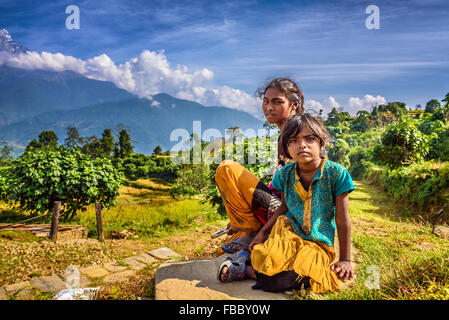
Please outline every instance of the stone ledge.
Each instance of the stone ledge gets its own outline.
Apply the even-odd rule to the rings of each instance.
[[[38,290],[40,291],[47,292],[57,291],[62,290],[67,288],[66,283],[62,280],[56,275],[52,275],[54,276],[50,276],[32,279],[29,283]]]
[[[249,279],[224,283],[220,282],[216,277],[218,268],[229,254],[226,254],[219,257],[211,259],[198,259],[175,263],[163,263],[157,270],[155,276],[155,299],[158,300],[254,300],[287,300],[291,298],[285,293],[272,293],[259,290],[255,290],[250,287],[255,284],[255,280]]]

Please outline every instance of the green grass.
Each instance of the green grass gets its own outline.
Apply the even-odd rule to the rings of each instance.
[[[399,210],[384,193],[366,184],[356,183],[356,190],[350,194],[350,213],[352,224],[352,244],[357,254],[352,258],[357,262],[356,279],[352,288],[326,295],[326,299],[358,299],[362,300],[381,299],[397,299],[401,300],[414,299],[449,299],[449,254],[447,250],[449,242],[434,235],[430,225],[418,223],[413,218],[405,218],[399,214]],[[373,265],[378,271],[378,289],[371,286],[369,280],[377,276],[371,272]]]
[[[107,238],[114,233],[125,229],[134,234],[134,238],[144,238],[162,235],[175,230],[181,230],[216,220],[222,219],[215,211],[213,207],[206,204],[202,204],[197,200],[189,200],[175,201],[159,206],[138,205],[138,204],[127,205],[123,204],[108,210],[103,210],[102,215],[104,236]],[[97,233],[95,209],[92,205],[87,211],[78,213],[77,218],[72,223],[80,224],[86,226],[89,232],[89,236],[95,237]]]

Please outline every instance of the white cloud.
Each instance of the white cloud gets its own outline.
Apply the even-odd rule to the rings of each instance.
[[[152,100],[151,106],[155,107],[160,108],[160,102],[155,100],[153,102]]]
[[[80,73],[86,72],[86,64],[83,60],[75,58],[71,56],[64,56],[63,54],[59,53],[54,54],[46,52],[39,53],[29,51],[31,52],[23,53],[16,55],[3,53],[3,57],[0,61],[0,63],[10,65],[8,66],[27,69],[43,69],[57,71],[71,70]]]
[[[343,110],[343,109],[333,96],[330,96],[328,99],[328,101],[330,109],[336,108],[335,109],[340,112]]]
[[[166,93],[176,97],[197,102],[207,106],[218,105],[245,111],[260,118],[262,115],[260,102],[246,92],[226,86],[212,87],[210,83],[214,77],[213,71],[205,68],[191,72],[186,66],[178,65],[172,68],[163,51],[156,52],[145,50],[138,56],[118,65],[105,53],[86,60],[79,59],[59,53],[54,54],[46,52],[39,53],[35,52],[29,52],[25,54],[14,55],[0,51],[0,64],[6,64],[14,67],[30,69],[43,69],[56,71],[71,70],[92,79],[112,82],[119,87],[139,96],[152,100],[152,96],[158,93]]]
[[[383,104],[386,104],[386,100],[383,96],[379,96],[379,95],[375,97],[371,95],[367,94],[363,98],[355,97],[350,97],[348,100],[348,106],[349,112],[356,112],[359,110],[364,110],[371,111],[372,107]]]
[[[306,99],[304,102],[304,106],[307,112],[308,108],[309,109],[314,111],[315,112],[319,113],[320,110],[323,110],[324,111],[325,109],[321,103],[315,100],[311,99]]]

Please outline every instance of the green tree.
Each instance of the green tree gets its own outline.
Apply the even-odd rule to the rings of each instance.
[[[113,153],[114,147],[114,140],[111,129],[104,129],[100,143],[101,144],[102,154],[103,157],[110,158],[112,153]]]
[[[156,155],[161,155],[162,153],[162,149],[159,145],[157,146],[153,149],[153,154]]]
[[[426,113],[433,113],[441,107],[441,105],[439,101],[435,99],[432,99],[426,103],[425,110]]]
[[[350,150],[350,148],[348,144],[345,140],[340,138],[335,141],[335,145],[331,146],[329,150],[328,155],[329,159],[338,163],[346,167],[347,168],[349,168],[350,164],[349,156]]]
[[[41,143],[39,143],[37,139],[34,139],[30,141],[26,147],[24,153],[28,152],[33,149],[40,149],[42,147]]]
[[[126,129],[122,129],[119,133],[118,151],[116,148],[116,155],[120,158],[125,158],[130,156],[133,152],[133,147],[131,143],[131,139],[130,135]]]
[[[81,148],[81,152],[88,155],[93,158],[102,158],[104,154],[104,151],[101,139],[98,139],[97,136],[93,135],[94,136],[84,137],[83,140],[83,144]]]
[[[38,142],[42,145],[40,146],[45,147],[54,148],[58,146],[58,138],[55,132],[53,131],[43,131],[39,134],[38,138]]]
[[[445,97],[442,101],[442,102],[446,102],[445,103],[444,107],[446,108],[449,108],[449,92],[448,92]]]
[[[389,125],[381,137],[381,144],[376,147],[374,151],[374,157],[382,164],[392,168],[410,164],[423,158],[427,155],[429,148],[426,137],[421,133],[411,121],[401,118],[399,121]]]
[[[5,173],[7,183],[6,187],[7,201],[19,203],[22,208],[31,212],[44,213],[52,210],[54,201],[61,201],[62,207],[61,216],[68,219],[75,216],[77,210],[85,211],[87,206],[96,202],[101,202],[102,206],[106,208],[115,205],[122,179],[121,175],[112,165],[109,159],[93,159],[76,149],[71,149],[62,146],[54,148],[35,149],[31,152],[25,153],[15,160]]]
[[[0,166],[4,166],[9,164],[9,162],[13,159],[12,152],[12,148],[8,145],[4,144],[0,151]]]
[[[65,142],[64,145],[69,148],[80,148],[82,144],[82,139],[79,134],[78,129],[75,127],[69,127],[66,129],[67,135],[64,141]]]
[[[350,127],[352,131],[360,132],[364,132],[370,129],[371,127],[371,114],[367,111],[363,110],[359,110],[357,113],[357,118],[352,122]]]

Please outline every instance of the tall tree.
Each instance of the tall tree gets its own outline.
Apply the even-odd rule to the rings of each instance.
[[[119,140],[118,144],[119,150],[119,157],[123,159],[129,156],[133,153],[133,147],[131,143],[131,138],[127,130],[126,129],[122,129],[119,134]]]
[[[43,147],[48,147],[53,148],[58,146],[58,138],[55,132],[53,131],[43,131],[39,134],[38,139],[38,141],[41,145]]]
[[[439,101],[435,99],[432,99],[426,103],[425,110],[426,113],[433,113],[441,107],[441,105]]]
[[[66,146],[70,149],[76,148],[80,148],[82,144],[82,140],[76,127],[68,127],[66,133],[67,131],[67,136],[64,141],[65,146]]]
[[[103,151],[103,156],[107,158],[110,158],[112,153],[114,149],[114,140],[111,129],[104,129],[101,140],[101,144]]]
[[[7,165],[13,159],[12,152],[12,148],[8,145],[4,144],[0,151],[0,166]]]
[[[155,155],[159,155],[163,152],[162,151],[161,145],[160,147],[159,145],[155,147],[153,151],[153,154]]]

